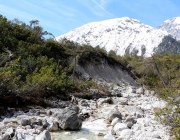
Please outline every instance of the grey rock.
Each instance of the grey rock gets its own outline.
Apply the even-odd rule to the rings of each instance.
[[[130,130],[134,124],[132,122],[128,122],[127,125],[127,126]]]
[[[24,127],[26,127],[26,129],[31,129],[33,128],[29,125],[28,125]]]
[[[23,126],[30,125],[31,124],[31,120],[27,118],[25,118],[21,120],[21,125]]]
[[[62,109],[58,111],[54,114],[54,116],[57,120],[58,124],[59,122],[59,127],[64,130],[68,129],[71,130],[77,130],[81,129],[82,124],[82,120],[78,117],[79,108],[77,107],[68,107],[63,109]]]
[[[138,114],[142,116],[143,114],[144,116],[144,112],[142,111],[143,110],[138,107],[134,106],[125,106],[125,109],[132,115],[136,114],[137,115]]]
[[[125,121],[126,123],[130,122],[134,124],[138,121],[134,120],[136,119],[132,117],[127,117]]]
[[[136,116],[137,118],[141,118],[143,117],[139,114],[137,114]]]
[[[115,109],[111,111],[110,112],[108,115],[108,119],[110,122],[115,118],[123,119],[122,118],[122,116],[120,112],[116,109]]]
[[[98,105],[102,105],[104,103],[112,104],[113,102],[112,98],[108,97],[109,98],[101,98],[97,101],[98,103]]]
[[[160,139],[162,138],[158,135],[160,134],[155,133],[155,135],[154,133],[152,137],[155,138]]]
[[[39,119],[33,118],[31,121],[32,125],[42,125],[42,120],[38,118]]]
[[[120,90],[113,90],[111,94],[114,96],[118,97],[122,97],[121,92]]]
[[[37,116],[41,115],[40,114],[40,111],[38,111],[34,114]]]
[[[79,105],[82,106],[89,106],[88,102],[87,101],[82,99],[82,100],[79,101]]]
[[[99,108],[98,107],[97,101],[92,101],[90,102],[89,103],[89,107],[93,109]]]
[[[91,95],[92,93],[92,98],[95,99],[99,99],[101,96],[98,89],[90,89]]]
[[[52,115],[52,111],[50,110],[48,110],[47,113],[48,116],[51,116]]]
[[[48,124],[47,120],[45,118],[43,121],[42,119],[42,124],[43,128],[47,128]]]
[[[51,140],[51,136],[49,132],[46,130],[45,130],[41,133],[39,133],[41,134],[37,136],[36,135],[35,140]]]
[[[10,138],[10,136],[8,134],[4,134],[0,139],[1,140],[9,140]]]
[[[25,138],[24,134],[22,132],[18,132],[16,136],[18,140],[24,140]]]

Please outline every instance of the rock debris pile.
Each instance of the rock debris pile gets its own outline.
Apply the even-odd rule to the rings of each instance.
[[[1,116],[0,123],[0,140],[48,140],[63,140],[60,135],[65,135],[66,139],[79,140],[123,140],[171,140],[170,131],[170,127],[163,125],[156,121],[154,115],[155,111],[165,106],[166,102],[155,97],[153,91],[145,90],[122,84],[121,86],[116,85],[111,88],[111,93],[114,97],[108,97],[91,100],[82,99],[74,98],[73,103],[67,102],[63,103],[67,105],[62,108],[32,109],[25,112],[21,111],[14,113],[10,116]],[[72,134],[81,132],[78,138]],[[92,91],[96,91],[96,95],[98,96],[98,90],[90,90]],[[62,103],[64,101],[58,101]],[[88,135],[92,135],[91,137]]]

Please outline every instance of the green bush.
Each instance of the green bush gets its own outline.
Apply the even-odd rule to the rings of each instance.
[[[161,111],[156,112],[156,116],[157,120],[158,120],[162,123],[166,125],[168,125],[172,127],[172,133],[175,137],[176,140],[179,140],[180,138],[180,103],[176,101],[169,101],[167,106],[165,108],[161,109],[159,110]]]

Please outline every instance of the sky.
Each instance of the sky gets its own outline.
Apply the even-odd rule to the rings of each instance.
[[[32,20],[40,20],[39,24],[44,30],[49,32],[53,34],[54,36],[58,36],[83,25],[92,22],[100,21],[115,18],[128,17],[139,20],[143,23],[154,27],[158,27],[164,21],[170,18],[180,16],[180,0],[0,0],[0,14],[6,17],[7,19],[12,20],[16,18],[28,24]]]

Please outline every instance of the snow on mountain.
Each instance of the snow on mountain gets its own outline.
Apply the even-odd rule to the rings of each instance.
[[[164,21],[158,28],[168,32],[173,37],[180,41],[180,17],[175,17]]]
[[[131,19],[127,17],[122,17],[124,18],[117,18],[98,22],[94,22],[87,24],[86,24],[67,33],[60,36],[56,37],[56,40],[60,40],[64,38],[68,39],[81,44],[89,44],[95,47],[99,46],[100,48],[104,48],[108,53],[110,50],[114,50],[117,54],[122,55],[126,53],[131,53],[139,55],[150,56],[153,52],[154,48],[159,47],[157,46],[161,43],[164,36],[168,35],[167,31],[159,29],[156,29],[148,25],[146,25],[135,19]]]

